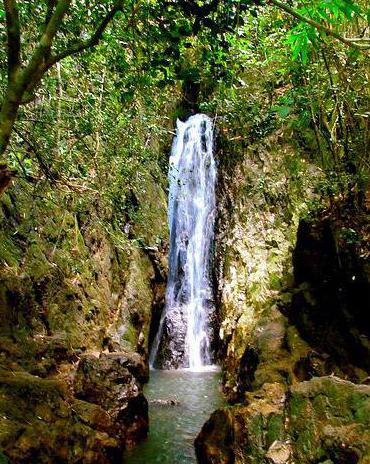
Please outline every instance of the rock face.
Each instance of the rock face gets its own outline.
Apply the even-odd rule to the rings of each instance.
[[[369,282],[365,262],[362,257],[366,246],[363,240],[359,240],[356,247],[346,247],[344,242],[334,242],[335,232],[338,228],[337,219],[328,224],[328,218],[318,218],[313,224],[301,223],[294,258],[295,282],[292,288],[281,295],[281,301],[268,308],[258,317],[243,354],[238,363],[235,378],[236,387],[231,393],[226,389],[231,401],[241,403],[215,412],[204,426],[195,443],[199,463],[271,463],[275,464],[358,463],[364,464],[370,462],[370,437],[369,429],[370,385],[360,384],[368,379],[368,361],[365,308]],[[366,229],[359,225],[358,236],[366,237]],[[327,247],[327,238],[337,246]],[[358,358],[359,350],[362,354],[366,359]],[[356,275],[355,281],[347,276]]]
[[[258,323],[264,316],[264,312],[276,303],[281,291],[292,279],[292,251],[295,241],[301,212],[305,209],[305,203],[310,193],[310,179],[316,175],[314,169],[302,163],[297,162],[294,180],[289,171],[291,160],[297,156],[295,147],[278,133],[260,143],[251,144],[246,150],[234,143],[229,144],[221,140],[218,201],[219,215],[216,239],[217,303],[219,310],[220,348],[222,361],[225,366],[225,386],[230,397],[236,392],[238,380],[235,375],[242,357]]]
[[[58,462],[72,464],[98,464],[121,463],[124,448],[133,445],[146,436],[148,428],[148,407],[141,388],[148,379],[148,357],[153,308],[157,313],[161,313],[166,275],[165,247],[167,232],[166,195],[161,182],[155,181],[149,172],[139,178],[145,185],[145,193],[142,184],[135,194],[137,219],[133,221],[128,214],[126,228],[106,229],[99,215],[99,205],[89,204],[89,210],[66,208],[62,192],[51,190],[46,193],[55,200],[50,202],[33,199],[26,185],[14,185],[2,196],[0,204],[0,462],[54,464]]]
[[[280,383],[266,384],[258,392],[248,394],[247,404],[215,412],[204,426],[195,443],[198,461],[202,463],[223,464],[239,463],[274,464],[287,464],[296,462],[302,464],[322,463],[327,461],[335,463],[368,463],[370,454],[369,412],[370,404],[370,387],[366,385],[356,385],[335,377],[322,377],[303,382],[291,387],[288,395]]]
[[[295,283],[298,288],[294,294],[289,314],[293,323],[298,327],[306,339],[319,350],[330,353],[338,363],[348,366],[356,365],[370,372],[370,325],[368,315],[370,296],[370,265],[365,253],[365,243],[361,244],[361,235],[365,241],[366,217],[359,217],[355,226],[350,227],[347,219],[339,217],[333,220],[328,217],[315,222],[301,221],[297,237],[297,244],[293,256]]]
[[[300,217],[306,213],[309,198],[313,198],[312,188],[319,176],[316,170],[308,165],[300,167],[294,181],[286,170],[295,149],[291,144],[276,134],[262,143],[252,144],[243,153],[226,145],[220,153],[220,184],[219,199],[220,213],[216,249],[218,264],[218,298],[221,358],[224,372],[224,391],[231,405],[214,412],[195,441],[198,462],[204,464],[368,464],[370,460],[368,412],[370,397],[368,382],[369,363],[367,315],[369,298],[368,229],[369,219],[363,211],[355,217],[347,212],[319,215],[314,219],[302,221]]]
[[[229,409],[226,408],[215,411],[204,425],[200,433],[195,441],[195,447],[197,459],[199,463],[209,463],[234,464],[235,460],[235,456],[233,448],[234,440],[233,433],[233,414]]]
[[[98,358],[91,356],[85,357],[80,361],[74,380],[74,394],[62,381],[44,379],[21,372],[15,372],[0,376],[0,405],[2,413],[0,421],[0,439],[4,455],[8,457],[11,463],[50,463],[59,462],[96,464],[120,463],[124,446],[130,446],[146,436],[148,428],[148,409],[147,402],[142,393],[142,381],[147,380],[147,368],[140,358],[121,353],[103,354]]]
[[[147,435],[148,427],[148,406],[147,401],[142,392],[142,382],[148,379],[147,367],[139,357],[131,356],[124,353],[101,354],[99,358],[91,356],[83,358],[79,364],[75,378],[74,386],[76,398],[98,405],[107,412],[113,424],[117,436],[128,445],[132,445]]]
[[[174,308],[167,312],[163,322],[163,334],[159,345],[154,367],[165,369],[177,369],[188,365],[188,360],[185,352],[187,327],[187,318],[181,308]]]
[[[1,389],[0,404],[2,412],[0,420],[1,462],[28,464],[34,462],[43,463],[66,462],[70,463],[107,464],[119,461],[122,444],[112,433],[113,425],[109,414],[98,405],[73,399],[62,382],[42,379],[28,374],[15,372],[11,375],[0,376]]]

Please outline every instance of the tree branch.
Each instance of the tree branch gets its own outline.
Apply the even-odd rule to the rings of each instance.
[[[45,26],[48,24],[52,16],[52,14],[56,4],[56,0],[47,0],[47,10],[45,18]]]
[[[16,128],[14,128],[14,132],[21,138],[26,145],[26,150],[28,151],[32,151],[36,158],[39,164],[41,170],[44,174],[50,181],[54,181],[56,180],[58,176],[57,176],[53,173],[48,165],[43,159],[38,150],[35,146],[21,131]]]
[[[10,81],[18,69],[20,65],[21,59],[21,37],[19,19],[19,13],[17,4],[16,0],[4,0],[4,4],[6,15],[7,38],[8,42],[8,77]]]
[[[345,37],[345,39],[349,42],[370,42],[370,37],[359,37],[353,38]]]
[[[55,37],[62,23],[63,19],[69,8],[71,0],[58,0],[56,4],[55,8],[35,49],[28,64],[20,71],[16,84],[16,89],[15,93],[18,100],[18,105],[32,101],[32,94],[34,90],[39,84],[43,76],[49,68],[47,65],[47,61],[50,56],[51,48]]]
[[[121,1],[117,1],[114,6],[107,14],[103,19],[92,36],[88,39],[72,45],[67,49],[63,51],[56,55],[50,57],[50,58],[47,62],[47,67],[48,69],[55,64],[69,56],[71,56],[86,50],[94,47],[98,44],[102,37],[105,30],[118,11],[122,11],[123,6]],[[136,13],[136,7],[133,12]]]
[[[320,23],[314,20],[303,15],[279,0],[267,0],[267,3],[271,3],[280,9],[286,12],[297,19],[308,24],[309,24],[315,28],[320,32],[324,33],[327,35],[335,38],[344,44],[350,46],[365,50],[366,49],[370,49],[370,45],[356,42],[352,40],[346,38],[342,36],[338,33],[334,31]]]
[[[35,50],[29,63],[23,73],[23,84],[27,87],[31,80],[31,88],[33,80],[37,86],[37,81],[39,80],[39,76],[42,76],[46,71],[48,69],[46,65],[47,60],[50,54],[51,47],[56,34],[63,20],[63,19],[69,8],[71,0],[58,0],[54,12],[52,14],[38,45]]]

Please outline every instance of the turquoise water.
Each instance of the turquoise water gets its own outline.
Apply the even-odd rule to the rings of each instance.
[[[150,432],[147,440],[132,450],[126,453],[124,463],[129,464],[187,464],[196,463],[193,443],[203,424],[214,410],[223,405],[223,401],[220,389],[220,373],[216,371],[192,372],[185,370],[169,371],[153,370],[151,374],[151,380],[144,390],[149,403]],[[155,403],[159,400],[174,400],[175,405],[167,405]]]

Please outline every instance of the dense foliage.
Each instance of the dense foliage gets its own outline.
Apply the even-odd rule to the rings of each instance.
[[[193,0],[125,2],[73,2],[64,0],[41,2],[20,2],[5,0],[0,10],[1,64],[0,83],[3,95],[0,123],[1,152],[6,154],[4,160],[17,176],[36,185],[46,182],[57,188],[103,196],[111,206],[123,208],[125,194],[130,197],[130,185],[159,153],[153,147],[154,140],[169,140],[171,127],[169,119],[178,113],[174,106],[185,110],[194,105],[199,92],[202,109],[217,114],[228,132],[245,141],[262,136],[282,125],[292,130],[328,174],[331,193],[356,189],[365,182],[364,177],[368,168],[369,92],[368,53],[369,43],[369,13],[366,0],[323,0],[291,2],[240,0],[197,2]],[[165,157],[152,165],[165,167]],[[181,104],[181,84],[185,97]]]

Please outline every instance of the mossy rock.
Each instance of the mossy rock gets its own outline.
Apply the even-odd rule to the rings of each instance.
[[[248,463],[258,464],[296,462],[300,464],[310,464],[327,461],[337,463],[368,463],[370,458],[370,386],[358,385],[333,377],[322,377],[295,384],[287,392],[281,383],[266,384],[259,390],[246,394],[246,405],[239,405],[221,410],[213,414],[197,439],[201,462],[207,464],[222,464],[224,455],[231,456],[230,462],[237,464]]]
[[[291,388],[291,397],[289,405],[290,433],[294,441],[294,454],[299,462],[313,462],[339,456],[347,456],[348,462],[353,462],[349,459],[357,459],[356,462],[365,457],[370,457],[370,386],[364,385],[356,385],[350,382],[334,377],[321,377],[297,384]]]
[[[118,459],[122,452],[123,442],[117,439],[116,431],[112,424],[109,414],[97,405],[72,399],[68,386],[59,380],[41,379],[24,372],[14,372],[0,378],[0,446],[9,462],[13,464],[51,464],[55,462],[66,462],[74,464],[80,462],[110,464],[113,458]]]

